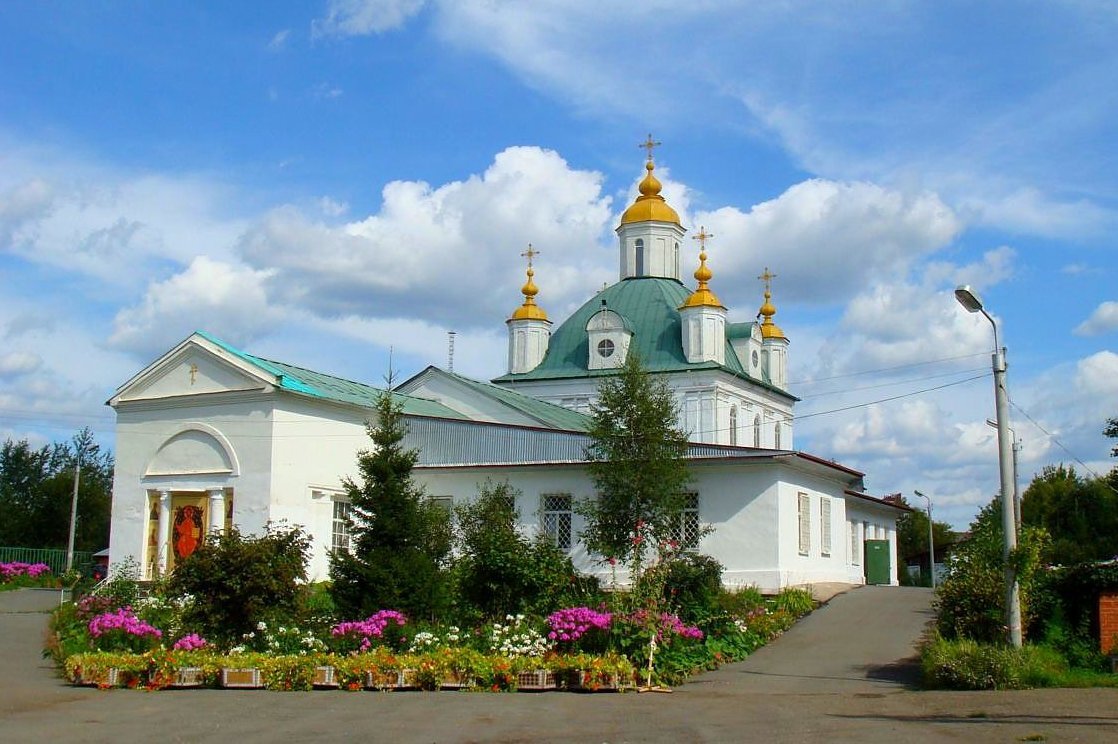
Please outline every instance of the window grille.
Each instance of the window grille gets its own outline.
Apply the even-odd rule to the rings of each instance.
[[[779,421],[775,423],[774,434],[774,449],[781,449],[781,425]]]
[[[729,437],[731,445],[737,445],[738,437],[738,411],[737,406],[731,406],[729,412],[729,419],[730,435]]]
[[[761,445],[761,418],[759,414],[755,415],[753,428],[754,430],[753,434],[754,444],[753,446],[759,448]]]
[[[334,499],[333,504],[332,533],[331,544],[332,550],[338,552],[348,552],[351,548],[351,525],[352,505],[348,500]]]
[[[570,551],[572,543],[572,498],[570,494],[560,493],[542,494],[541,515],[541,529],[561,551]]]
[[[682,550],[697,550],[700,533],[699,506],[699,494],[694,492],[684,493],[683,504],[680,512],[678,529],[676,537]]]
[[[821,553],[825,556],[830,556],[832,549],[832,537],[831,514],[832,506],[830,497],[823,497],[820,499],[821,511]]]
[[[799,545],[799,554],[806,555],[809,553],[811,541],[810,520],[810,496],[805,493],[798,493],[798,500]]]

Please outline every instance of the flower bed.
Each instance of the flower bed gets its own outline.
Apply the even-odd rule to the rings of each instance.
[[[352,655],[270,656],[259,654],[218,654],[202,651],[156,651],[140,654],[95,652],[72,655],[65,662],[65,676],[75,685],[156,689],[196,687],[261,688],[272,690],[300,690],[319,689],[370,690],[467,689],[481,691],[538,691],[563,689],[574,691],[622,690],[631,688],[635,672],[633,665],[622,656],[552,655],[523,661],[474,653],[393,654],[380,649]]]

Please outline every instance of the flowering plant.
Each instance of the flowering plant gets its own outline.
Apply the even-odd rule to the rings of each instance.
[[[374,641],[381,642],[392,639],[385,636],[393,628],[403,628],[407,622],[407,617],[397,610],[381,610],[363,620],[342,622],[331,628],[331,633],[341,650],[352,652],[366,652],[374,645]],[[407,639],[401,637],[399,642],[403,642]]]
[[[142,651],[153,647],[163,635],[160,630],[137,617],[130,607],[123,607],[111,612],[107,612],[94,616],[88,623],[88,631],[96,648],[107,651],[120,650]]]
[[[487,635],[488,646],[490,651],[510,656],[525,656],[540,657],[553,648],[554,642],[547,638],[539,631],[527,624],[524,614],[506,615],[506,623],[492,622]]]
[[[292,626],[279,625],[271,629],[266,622],[259,621],[254,630],[242,636],[243,644],[237,648],[248,648],[272,654],[305,655],[326,651],[326,644],[311,631]]]
[[[33,579],[52,573],[48,564],[40,563],[9,562],[11,563],[0,563],[0,582],[8,582],[24,576]]]
[[[587,607],[574,607],[559,610],[551,614],[547,619],[550,630],[548,638],[559,643],[575,644],[589,634],[593,636],[600,636],[609,630],[612,620],[612,613],[593,610]]]
[[[181,638],[172,645],[173,650],[198,650],[206,648],[211,644],[203,638],[194,632]]]

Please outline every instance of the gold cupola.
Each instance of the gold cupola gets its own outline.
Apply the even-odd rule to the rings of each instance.
[[[526,273],[527,279],[521,290],[524,296],[524,300],[521,306],[516,309],[509,320],[548,320],[546,312],[536,304],[535,297],[539,291],[533,280],[534,272],[532,265],[532,258],[540,253],[533,249],[530,243],[527,250],[520,255],[527,257],[528,263]]]
[[[676,211],[666,203],[664,197],[660,194],[662,186],[659,180],[653,175],[654,167],[652,152],[653,148],[661,143],[653,141],[650,134],[647,141],[640,146],[648,150],[648,157],[645,167],[647,172],[645,177],[638,186],[640,194],[635,201],[623,214],[621,220],[622,225],[639,222],[652,221],[666,222],[680,225],[680,219]]]
[[[761,334],[764,339],[786,339],[784,332],[771,320],[777,311],[771,300],[771,282],[776,276],[766,267],[763,273],[757,278],[763,281],[765,286],[764,295],[764,302],[759,310],[758,314],[764,318],[761,324]]]
[[[709,288],[708,284],[713,275],[710,269],[706,264],[707,256],[705,250],[705,241],[715,236],[705,232],[705,227],[701,227],[699,233],[692,238],[700,242],[700,265],[693,274],[698,283],[698,287],[679,308],[681,309],[691,307],[715,307],[724,309],[719,299]]]

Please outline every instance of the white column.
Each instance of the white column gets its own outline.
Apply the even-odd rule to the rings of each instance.
[[[159,498],[158,535],[157,541],[158,549],[157,567],[160,575],[166,574],[170,544],[171,500],[171,491],[167,489],[159,489]]]
[[[209,502],[209,527],[210,533],[216,535],[221,533],[224,527],[225,507],[225,494],[222,488],[208,490]]]

